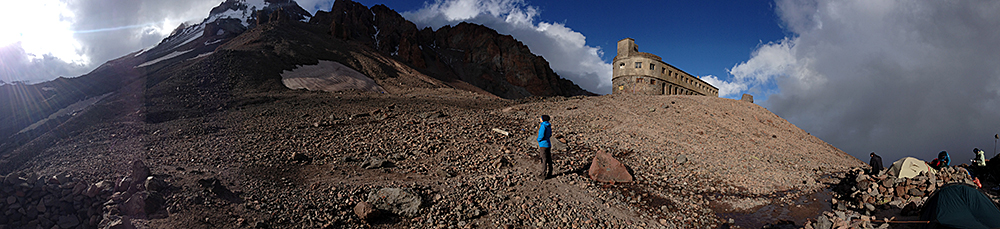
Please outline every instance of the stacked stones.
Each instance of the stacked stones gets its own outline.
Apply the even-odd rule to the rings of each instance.
[[[911,203],[921,206],[926,197],[945,184],[954,183],[963,183],[975,185],[965,168],[953,167],[946,167],[933,174],[922,173],[914,178],[897,178],[892,174],[885,174],[878,176],[863,175],[860,169],[853,170],[848,177],[853,177],[854,183],[849,192],[841,192],[835,193],[834,197],[845,201],[834,201],[834,208],[841,210],[852,209],[870,212],[875,210],[875,206],[886,205],[901,208]]]
[[[887,228],[888,224],[883,223],[878,227],[872,226],[880,223],[871,223],[876,219],[871,216],[879,206],[884,209],[890,207],[895,207],[901,209],[901,215],[912,215],[918,213],[924,202],[933,192],[945,184],[960,183],[975,185],[971,177],[965,168],[955,167],[947,167],[938,170],[936,174],[922,173],[914,178],[895,178],[895,174],[885,174],[874,176],[866,174],[860,169],[855,169],[848,172],[845,178],[835,187],[832,201],[834,212],[826,212],[814,221],[806,224],[805,228],[814,229],[822,229],[839,228],[843,226],[854,228]]]
[[[127,217],[146,217],[148,213],[158,211],[164,200],[157,192],[167,189],[168,184],[158,178],[149,175],[149,169],[140,161],[135,161],[133,165],[132,173],[116,183],[104,181],[91,184],[66,173],[49,176],[41,176],[16,172],[0,177],[0,225],[0,229],[9,228],[134,228]]]
[[[95,185],[90,185],[66,173],[45,177],[21,172],[1,176],[3,181],[0,190],[0,212],[0,228],[95,228],[101,219],[101,208],[102,199],[99,195],[103,189],[114,188],[107,184]]]

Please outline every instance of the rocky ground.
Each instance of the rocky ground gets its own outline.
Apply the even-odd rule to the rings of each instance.
[[[833,207],[818,217],[807,222],[804,227],[810,229],[825,229],[846,227],[857,228],[924,228],[927,223],[920,220],[920,213],[924,206],[925,201],[938,189],[945,185],[957,183],[978,187],[985,194],[996,203],[1000,198],[992,188],[997,186],[995,182],[973,178],[967,170],[967,166],[943,167],[932,174],[923,173],[913,178],[899,178],[890,170],[884,170],[878,174],[866,173],[866,170],[856,169],[846,173],[844,178],[836,185],[832,186],[833,198],[829,201]],[[980,174],[985,175],[985,167],[979,168]]]
[[[101,106],[79,115],[92,117],[100,123],[66,135],[5,178],[5,185],[26,190],[55,190],[56,197],[0,191],[2,201],[7,225],[36,225],[45,228],[93,227],[110,224],[143,228],[538,228],[699,228],[749,224],[729,220],[730,216],[752,212],[773,204],[789,204],[839,182],[836,176],[864,164],[762,108],[749,102],[699,96],[635,96],[559,97],[507,100],[454,89],[417,89],[401,93],[280,91],[242,95],[214,111],[194,116],[179,115],[154,122],[143,121],[141,108],[132,115],[103,115]],[[539,114],[551,114],[554,134],[560,142],[553,152],[557,177],[549,179],[538,178],[538,159],[532,144]],[[596,151],[609,152],[633,171],[635,183],[610,184],[591,181],[585,171]],[[150,175],[167,187],[150,188],[134,171],[137,160],[148,167]],[[82,208],[66,208],[47,215],[39,206],[57,206],[62,202],[45,200],[55,198]],[[137,193],[145,193],[140,210],[121,211]],[[128,96],[119,96],[108,106],[130,104]],[[74,187],[61,187],[60,177]],[[374,207],[382,216],[368,215]]]

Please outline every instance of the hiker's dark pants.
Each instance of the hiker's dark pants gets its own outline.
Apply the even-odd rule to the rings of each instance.
[[[539,147],[538,150],[543,166],[543,174],[544,178],[546,178],[551,177],[552,173],[552,163],[551,152],[549,147]]]

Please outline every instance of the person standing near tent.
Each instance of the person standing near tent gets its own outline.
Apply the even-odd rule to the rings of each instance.
[[[938,157],[931,162],[931,166],[935,168],[935,169],[939,169],[943,167],[947,167],[950,166],[950,157],[946,151],[943,151],[939,152]]]
[[[551,124],[549,123],[550,117],[547,115],[541,115],[540,119],[541,123],[539,128],[537,140],[539,145],[539,149],[538,149],[541,159],[543,167],[542,179],[547,179],[551,177],[552,173],[552,161],[550,147],[551,149],[550,139],[552,131],[551,128]]]
[[[985,152],[977,148],[974,148],[973,151],[976,156],[973,160],[973,165],[976,166],[981,167],[986,166],[986,161],[984,156]]]
[[[882,161],[882,158],[874,152],[871,152],[870,155],[871,159],[869,164],[871,168],[871,170],[870,174],[875,175],[879,175],[882,170],[884,169]]]

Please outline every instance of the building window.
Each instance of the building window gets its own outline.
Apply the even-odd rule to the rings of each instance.
[[[624,62],[620,62],[619,64],[619,68],[624,68],[625,67],[625,63]]]
[[[666,68],[664,67],[662,68],[661,69],[661,74],[665,74],[666,72]]]
[[[651,86],[653,84],[655,84],[655,79],[651,79],[650,82]]]
[[[650,63],[652,64],[649,65],[650,69],[651,70],[655,70],[655,64]]]
[[[635,62],[635,68],[641,68],[642,62]]]
[[[640,83],[643,81],[642,78],[637,78],[637,82]]]

